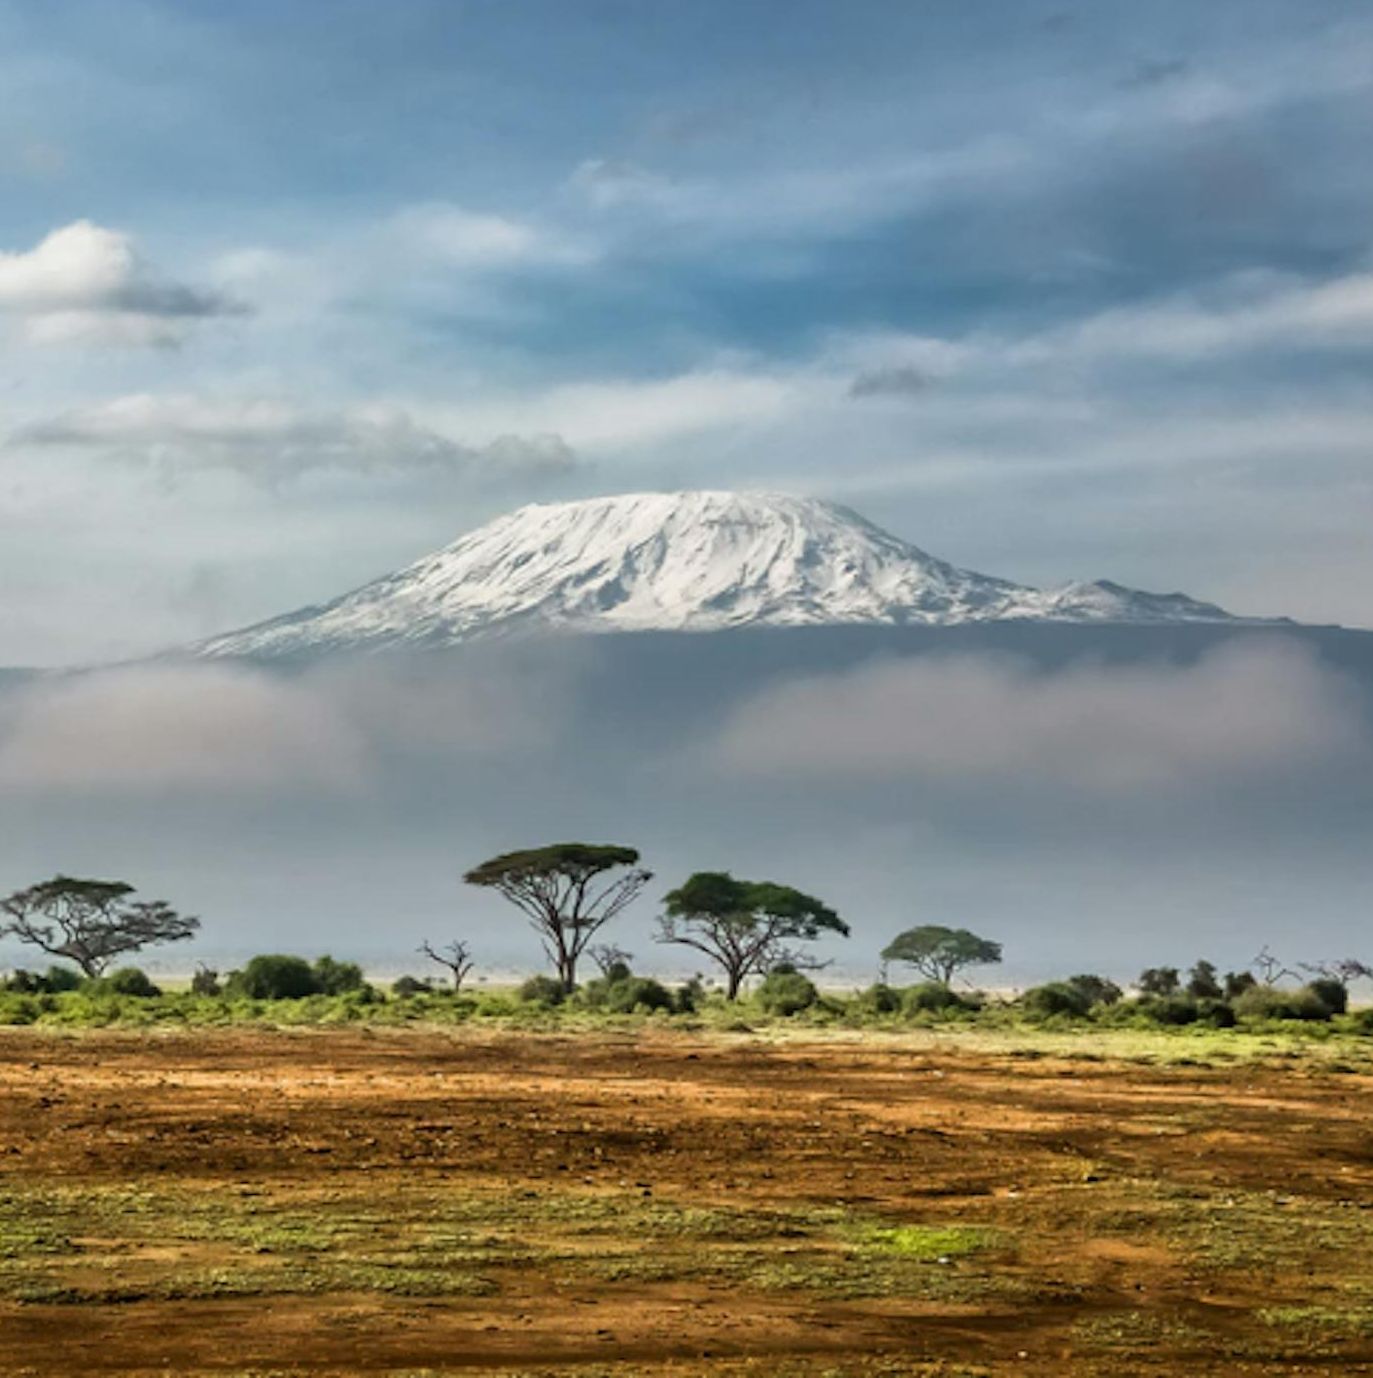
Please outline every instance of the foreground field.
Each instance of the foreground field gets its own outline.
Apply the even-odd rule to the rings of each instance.
[[[312,1031],[0,1032],[0,1374],[688,1374],[1183,1374],[1373,1372],[1373,1064],[1367,1039],[1291,1045],[1257,1039],[936,1036],[780,1041],[648,1031],[576,1036],[350,1028]]]

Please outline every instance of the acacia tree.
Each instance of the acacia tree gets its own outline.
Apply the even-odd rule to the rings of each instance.
[[[656,941],[686,946],[703,953],[724,970],[728,999],[736,999],[744,979],[786,961],[796,966],[815,966],[793,944],[814,941],[827,932],[848,936],[849,928],[832,909],[813,897],[792,888],[774,883],[739,880],[727,873],[707,872],[695,873],[681,886],[664,897],[665,913],[659,918]]]
[[[897,961],[911,966],[928,979],[947,986],[957,972],[971,966],[1000,963],[1003,949],[1000,944],[980,937],[966,929],[953,929],[939,925],[922,925],[902,932],[883,949],[881,955],[883,961]]]
[[[0,924],[0,936],[8,934],[53,956],[74,961],[88,978],[98,978],[114,959],[150,945],[189,939],[199,928],[199,918],[181,915],[162,900],[145,901],[130,899],[136,889],[125,882],[59,877],[21,890],[0,901],[0,913],[8,918]]]
[[[528,917],[539,936],[565,994],[575,991],[577,962],[598,930],[626,908],[652,878],[652,873],[639,867],[639,851],[626,846],[562,843],[500,855],[465,873],[466,883],[495,889]]]
[[[464,940],[453,940],[441,949],[435,949],[426,939],[417,950],[434,962],[448,969],[452,979],[455,994],[460,993],[463,984],[475,963],[469,946]]]

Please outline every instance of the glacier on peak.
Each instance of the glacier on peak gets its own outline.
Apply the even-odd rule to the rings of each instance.
[[[953,566],[888,533],[845,506],[813,498],[758,492],[688,491],[635,494],[526,506],[483,525],[432,555],[330,602],[207,640],[193,649],[200,656],[280,657],[329,651],[444,646],[480,638],[525,633],[706,632],[746,626],[945,625],[1000,621],[1149,624],[1238,622],[1220,608],[1176,594],[1149,594],[1105,581],[1041,590]]]

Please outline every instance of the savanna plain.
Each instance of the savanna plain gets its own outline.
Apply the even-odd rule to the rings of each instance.
[[[1373,1371],[1373,1040],[1355,1035],[1164,1031],[666,1029],[645,1018],[615,1027],[511,1029],[370,1026],[0,1030],[0,1374],[377,1374],[778,1375],[1265,1374]]]

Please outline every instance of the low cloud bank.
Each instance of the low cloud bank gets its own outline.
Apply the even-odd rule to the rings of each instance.
[[[388,763],[441,764],[521,752],[544,743],[555,717],[541,697],[498,666],[481,675],[360,666],[285,678],[239,666],[209,664],[118,669],[31,683],[0,698],[0,794],[123,794],[145,796],[189,795],[232,798],[272,796],[346,797],[364,794],[382,782]]]
[[[1193,666],[1078,666],[1047,673],[1011,657],[968,655],[884,663],[786,684],[743,705],[711,743],[706,758],[715,772],[743,778],[862,782],[924,777],[954,783],[1022,781],[1109,792],[1193,786],[1283,775],[1370,753],[1367,720],[1357,689],[1298,646],[1221,647]]]

